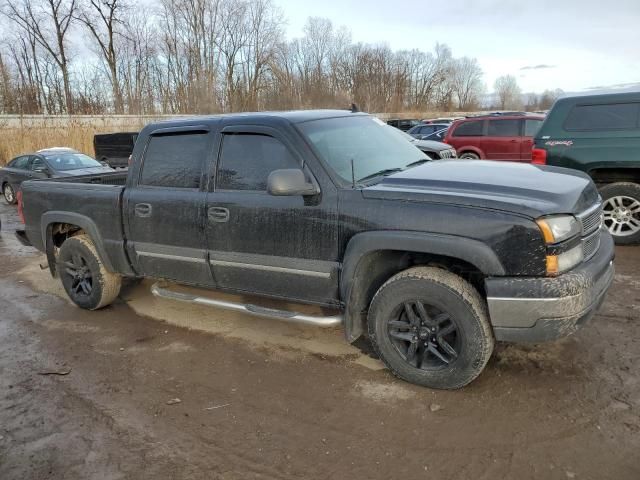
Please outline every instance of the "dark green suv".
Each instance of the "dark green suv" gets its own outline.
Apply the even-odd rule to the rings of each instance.
[[[550,165],[577,169],[589,174],[598,186],[603,199],[604,223],[618,244],[640,243],[640,92],[632,93],[571,97],[559,99],[552,108],[537,134],[534,141],[532,163]]]

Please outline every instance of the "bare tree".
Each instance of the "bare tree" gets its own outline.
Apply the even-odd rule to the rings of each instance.
[[[67,35],[72,24],[77,6],[76,0],[24,0],[20,2],[7,2],[4,11],[5,15],[32,36],[41,47],[48,52],[60,70],[63,82],[65,107],[67,113],[74,113],[67,46]]]
[[[363,109],[380,112],[387,111],[470,110],[477,106],[483,90],[482,73],[477,61],[471,58],[455,59],[448,45],[438,44],[431,50],[392,51],[388,46],[352,42],[350,32],[344,27],[337,28],[326,18],[308,18],[301,38],[286,40],[284,32],[285,20],[281,10],[270,0],[160,0],[158,8],[143,11],[128,0],[12,0],[1,0],[3,19],[20,27],[11,29],[0,28],[0,110],[4,112],[103,113],[204,113],[259,109],[343,107],[354,101]],[[75,24],[82,28],[94,51],[80,60],[71,58],[70,51],[81,51],[73,41],[82,37],[69,35]],[[503,108],[515,108],[520,96],[514,78],[511,83],[499,84]],[[536,107],[552,102],[551,92],[542,96]]]
[[[457,108],[462,111],[475,109],[479,102],[479,98],[482,93],[483,88],[482,79],[482,70],[475,58],[463,57],[454,61],[453,64],[451,79],[452,87],[457,100]]]
[[[536,109],[542,110],[546,110],[550,109],[557,99],[564,95],[564,91],[560,89],[550,90],[546,89],[541,95]]]
[[[124,26],[123,16],[125,12],[125,6],[122,0],[88,0],[83,3],[78,10],[77,18],[89,31],[97,46],[100,54],[106,65],[112,92],[115,113],[123,113],[123,97],[118,75],[119,59],[116,46],[116,38],[119,34],[118,27]]]
[[[499,102],[499,108],[503,110],[508,109],[517,109],[522,107],[521,91],[514,76],[510,75],[506,75],[497,78],[494,84],[494,88]]]

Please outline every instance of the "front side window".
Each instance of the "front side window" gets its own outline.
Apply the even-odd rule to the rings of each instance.
[[[203,166],[207,157],[208,136],[204,133],[191,133],[187,134],[171,134],[151,137],[144,156],[140,181],[141,185],[178,188],[190,188],[195,189],[199,188]]]
[[[483,133],[483,121],[482,120],[478,121],[471,121],[465,122],[457,126],[457,127],[453,133],[453,136],[457,137],[466,136],[481,136]]]
[[[216,183],[217,189],[233,190],[267,191],[267,178],[273,170],[300,168],[299,164],[284,144],[275,138],[267,135],[257,134],[241,134],[224,134]]]
[[[488,136],[495,137],[514,137],[520,135],[520,120],[516,119],[506,119],[504,120],[490,120],[488,128]]]
[[[425,154],[412,144],[413,137],[384,123],[376,118],[367,116],[354,116],[323,119],[301,123],[297,126],[307,138],[328,166],[345,181],[351,183],[353,166],[353,176],[356,181],[363,180],[379,173],[383,175],[394,171],[400,171],[417,162],[428,160]]]
[[[101,167],[102,165],[94,159],[86,155],[79,153],[55,153],[46,155],[46,160],[53,169],[59,171],[66,171],[87,168]]]
[[[19,169],[27,169],[29,162],[29,157],[27,156],[23,156],[15,159],[8,165],[9,167]]]
[[[639,103],[583,105],[578,105],[573,108],[566,119],[564,127],[566,131],[583,130],[593,131],[602,130],[631,129],[638,128]]]
[[[31,162],[30,169],[33,171],[46,169],[46,165],[43,159],[39,157],[33,157],[33,161]]]

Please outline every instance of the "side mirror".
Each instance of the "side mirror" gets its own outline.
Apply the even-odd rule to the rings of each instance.
[[[271,172],[268,177],[267,182],[267,190],[269,194],[276,196],[309,196],[318,194],[320,191],[318,187],[312,183],[308,182],[303,171],[299,169],[279,169]]]

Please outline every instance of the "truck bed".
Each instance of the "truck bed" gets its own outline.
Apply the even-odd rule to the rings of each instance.
[[[124,250],[124,234],[122,214],[122,202],[127,175],[126,171],[64,178],[27,181],[22,183],[22,198],[26,237],[33,246],[42,251],[46,250],[45,240],[52,225],[63,223],[75,225],[83,229],[92,237],[110,270],[128,272],[130,268]]]

